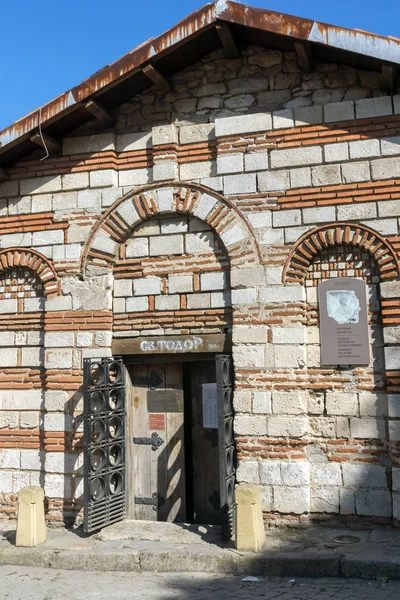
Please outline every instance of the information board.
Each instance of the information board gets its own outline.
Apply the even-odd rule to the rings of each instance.
[[[368,329],[368,309],[366,289],[366,285],[364,281],[352,278],[335,278],[320,283],[318,287],[321,347],[321,366],[335,366],[368,365],[370,360],[370,347]]]

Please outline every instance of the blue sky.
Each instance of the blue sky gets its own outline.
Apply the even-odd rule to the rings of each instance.
[[[114,2],[103,0],[12,0],[3,0],[1,8],[0,65],[1,80],[0,89],[0,130],[88,77],[105,65],[112,62],[150,37],[155,37],[204,4],[201,0],[121,0]],[[358,28],[384,35],[400,36],[399,0],[384,0],[378,4],[370,0],[334,0],[330,2],[318,0],[246,0],[253,6],[292,14],[350,28]]]

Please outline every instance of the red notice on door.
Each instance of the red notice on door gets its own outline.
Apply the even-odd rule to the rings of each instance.
[[[159,414],[155,413],[151,413],[149,416],[150,426],[150,430],[153,431],[159,431],[164,430],[166,429],[165,424],[165,413],[161,413]]]

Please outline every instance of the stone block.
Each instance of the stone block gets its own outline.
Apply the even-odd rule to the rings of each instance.
[[[327,415],[344,415],[348,416],[357,415],[358,411],[358,400],[356,392],[348,393],[341,391],[328,391],[326,394],[326,407]]]
[[[211,307],[214,308],[218,308],[222,307],[231,306],[231,294],[228,290],[227,292],[217,292],[211,293]]]
[[[193,212],[193,216],[199,219],[204,221],[209,214],[214,208],[217,203],[217,199],[209,194],[203,193],[197,202],[195,208]]]
[[[217,175],[216,168],[216,163],[213,161],[199,161],[201,162],[184,163],[180,165],[180,178],[182,181],[189,180],[196,180],[204,178],[208,178],[213,177]]]
[[[166,125],[157,126],[152,128],[152,140],[153,146],[172,144],[178,143],[178,130],[175,124],[170,124]]]
[[[17,449],[2,449],[0,452],[0,469],[19,469],[21,462],[21,451]]]
[[[290,177],[290,187],[292,188],[311,187],[311,167],[300,167],[302,168],[289,169]]]
[[[396,467],[392,467],[392,489],[398,491],[400,491],[400,468]]]
[[[383,158],[371,161],[371,167],[372,179],[378,181],[382,179],[390,179],[396,177],[400,177],[400,162],[398,158],[394,157],[388,158]]]
[[[243,172],[243,153],[228,153],[217,156],[217,174],[239,173]]]
[[[277,327],[273,326],[271,329],[272,335],[272,343],[277,344],[305,344],[306,327]]]
[[[32,233],[17,233],[13,234],[0,235],[0,248],[7,248],[16,246],[17,247],[27,247],[32,245]]]
[[[149,309],[149,300],[146,295],[141,297],[137,298],[127,298],[126,301],[126,312],[141,312]]]
[[[390,96],[385,97],[371,98],[356,100],[355,104],[356,114],[356,118],[360,119],[383,116],[392,115],[393,113],[392,101]]]
[[[168,277],[168,290],[170,294],[177,293],[184,293],[193,291],[193,276],[184,274],[185,275],[176,275],[170,274]]]
[[[400,441],[400,421],[390,421],[390,419],[388,423],[389,439],[391,441],[396,441],[396,442]]]
[[[72,300],[71,296],[58,296],[51,299],[46,299],[46,309],[48,312],[67,311],[72,309]]]
[[[317,486],[342,486],[342,477],[340,465],[336,463],[316,463],[311,466],[311,482]]]
[[[341,184],[342,180],[340,165],[324,165],[320,166],[311,168],[312,178],[312,186],[321,186]]]
[[[328,222],[335,221],[335,207],[329,206],[319,207],[307,208],[303,209],[303,217],[304,223],[309,224],[307,223],[313,224],[324,223]]]
[[[244,166],[246,172],[251,171],[263,171],[268,169],[268,152],[252,152],[244,155]]]
[[[271,151],[271,167],[276,169],[288,167],[304,166],[322,163],[322,149],[318,146],[311,146],[309,147],[304,147],[275,150]]]
[[[151,182],[152,178],[150,169],[146,168],[141,168],[137,169],[131,169],[119,171],[119,187],[128,186],[132,186],[143,185]]]
[[[123,202],[117,207],[116,212],[118,216],[122,217],[123,221],[129,226],[132,227],[140,222],[140,218],[131,200],[132,199],[128,199]]]
[[[79,347],[91,347],[93,344],[93,333],[84,331],[82,332],[78,332],[76,338],[76,346]]]
[[[386,472],[384,468],[378,465],[362,464],[355,464],[343,463],[342,465],[344,486],[350,488],[387,488]]]
[[[398,370],[400,363],[400,347],[393,346],[389,346],[384,348],[385,358],[386,369]]]
[[[89,172],[84,172],[80,173],[72,173],[66,174],[62,176],[62,189],[67,191],[74,190],[81,190],[89,186]],[[60,205],[59,208],[63,208]]]
[[[202,231],[198,233],[190,233],[185,236],[185,245],[187,254],[209,254],[214,252],[215,240],[213,232]]]
[[[342,171],[343,183],[353,183],[367,181],[371,180],[370,169],[370,164],[365,161],[361,162],[354,162],[342,164]]]
[[[285,486],[293,486],[297,487],[302,486],[309,485],[310,481],[310,470],[309,463],[305,461],[296,460],[292,462],[281,462],[281,470],[282,484]]]
[[[200,275],[200,283],[201,291],[207,291],[225,289],[226,287],[226,272],[212,272],[210,273],[204,273]]]
[[[394,137],[382,138],[381,141],[381,154],[385,156],[391,155],[395,155],[400,154],[400,136],[392,136]]]
[[[353,491],[348,489],[343,489],[343,488],[339,490],[340,502],[340,514],[355,514],[355,495]]]
[[[233,288],[254,286],[261,285],[265,283],[265,274],[264,267],[260,265],[256,267],[232,268],[231,271],[231,287]]]
[[[105,169],[101,170],[95,171],[90,171],[89,176],[89,183],[91,188],[100,188],[118,185],[118,172],[113,169]]]
[[[57,348],[66,347],[74,347],[74,332],[62,331],[59,332],[55,331],[47,331],[45,334],[45,346],[50,348],[51,347]]]
[[[166,296],[157,296],[155,299],[155,309],[164,311],[175,310],[179,310],[180,306],[180,299],[179,295],[170,295]]]
[[[380,289],[381,297],[386,299],[387,298],[398,298],[400,295],[400,281],[389,281],[385,282],[385,281],[380,283]],[[399,367],[395,367],[396,369]]]
[[[52,211],[52,195],[50,194],[43,195],[37,196],[32,199],[32,213],[47,212]]]
[[[284,230],[282,227],[281,229],[269,230],[264,230],[261,235],[260,242],[262,245],[275,246],[284,246]]]
[[[188,231],[188,226],[187,219],[183,217],[183,218],[177,217],[179,218],[170,218],[161,220],[161,234],[164,235],[180,233],[184,233]]]
[[[154,236],[150,238],[150,256],[166,256],[178,254],[183,254],[184,250],[183,249],[184,235],[179,235],[159,236]]]
[[[362,490],[355,493],[356,503],[356,511],[358,515],[368,516],[389,517],[392,515],[392,510],[391,495],[389,491],[367,490]]]
[[[296,107],[294,111],[295,119],[295,123],[296,127],[304,125],[313,124],[318,124],[323,122],[323,106],[314,105],[316,106],[302,107]]]
[[[369,203],[359,203],[346,205],[337,207],[338,220],[346,221],[349,220],[358,220],[363,219],[376,218],[376,205],[371,202]]]
[[[374,229],[379,233],[384,236],[391,235],[397,235],[398,231],[398,219],[377,219],[375,220],[370,220],[365,222],[361,220],[361,223],[365,224]]]
[[[161,294],[161,285],[162,281],[160,277],[151,276],[147,277],[143,277],[139,279],[133,279],[133,285],[134,295],[139,296],[156,295]]]
[[[235,195],[252,193],[256,193],[257,187],[256,174],[246,173],[248,174],[230,175],[224,177],[224,193],[227,195]]]
[[[97,331],[95,334],[95,344],[98,346],[103,347],[107,347],[111,346],[112,339],[112,335],[113,335],[111,331]]]
[[[236,245],[248,236],[247,230],[240,224],[229,225],[227,229],[223,230],[220,234],[220,238],[227,249],[229,246]]]
[[[149,255],[149,242],[147,238],[133,238],[128,240],[126,244],[126,258],[133,258],[144,257]]]
[[[257,302],[257,289],[253,288],[245,288],[243,289],[233,289],[231,293],[232,303],[234,305],[255,305]]]
[[[204,186],[216,191],[221,192],[223,191],[223,178],[221,177],[212,177],[208,178],[200,179],[200,183]]]
[[[387,397],[388,413],[389,417],[396,418],[400,418],[400,394],[388,394]],[[384,408],[386,408],[384,403],[382,402],[382,412],[376,414],[383,415],[388,414],[383,412]],[[382,396],[386,396],[384,393]]]
[[[233,405],[235,413],[242,412],[247,413],[251,412],[251,391],[247,390],[236,389],[233,394]]]
[[[48,369],[63,369],[72,368],[72,350],[68,349],[68,350],[55,349],[53,350],[46,350],[45,355],[45,367]]]
[[[400,409],[398,415],[390,415],[390,409],[391,403],[388,396],[397,396],[395,395],[391,395],[387,396],[387,394],[383,392],[360,392],[359,394],[360,416],[386,416],[388,413],[388,400],[389,402],[389,416],[400,416]],[[399,397],[400,400],[400,394]]]
[[[280,368],[292,368],[299,369],[304,368],[306,364],[306,348],[301,346],[289,345],[283,345],[281,346],[277,345],[274,349],[275,363],[275,367]]]
[[[286,129],[294,127],[294,118],[293,111],[289,109],[285,109],[283,110],[275,111],[272,113],[273,125],[273,130],[280,129]]]
[[[258,174],[258,186],[260,191],[284,191],[290,188],[289,171],[287,170],[280,170],[282,171],[263,172]]]
[[[273,391],[272,395],[273,407],[273,414],[279,414],[294,415],[307,414],[308,396],[308,391],[296,390],[291,391]]]
[[[25,411],[20,413],[20,428],[23,429],[37,429],[39,426],[39,412],[33,412]]]
[[[299,225],[301,224],[301,211],[297,209],[295,210],[285,210],[277,211],[273,213],[273,227],[287,227]]]
[[[67,477],[64,475],[60,475],[46,474],[45,479],[45,495],[50,498],[71,498],[72,493],[71,482],[71,478]]]
[[[292,488],[276,486],[274,489],[274,510],[283,513],[289,513],[300,514],[310,512],[310,493],[308,487],[300,488]]]
[[[311,489],[311,513],[333,513],[337,514],[339,511],[339,489],[330,487],[330,488],[319,487]]]
[[[115,149],[115,135],[112,133],[103,133],[103,134],[87,136],[82,136],[63,139],[63,155],[70,155],[84,153],[92,153]]]
[[[259,325],[254,326],[248,325],[237,325],[235,324],[233,328],[233,342],[236,344],[245,343],[258,343],[263,344],[267,343],[267,333],[268,329],[267,326]]]
[[[354,105],[354,101],[346,101],[344,102],[329,103],[324,105],[324,122],[330,122],[350,120],[355,119]]]
[[[238,345],[233,347],[233,358],[235,366],[239,368],[244,367],[265,367],[265,345],[259,344],[255,344],[253,345]]]
[[[61,191],[62,187],[61,180],[61,176],[55,176],[50,176],[42,177],[38,177],[31,179],[25,179],[21,180],[20,185],[20,194],[23,196],[28,195],[41,194]]]
[[[290,303],[295,303],[300,302],[305,300],[305,291],[304,286],[287,285],[285,286],[272,286],[259,290],[260,297],[260,301],[265,304],[276,303],[281,303],[285,302]]]
[[[130,133],[116,136],[116,148],[117,152],[124,152],[136,150],[143,150],[152,147],[152,132],[138,132],[134,133]]]
[[[191,144],[215,139],[215,127],[214,123],[209,123],[205,124],[193,124],[180,127],[179,132],[179,138],[181,144]]]
[[[78,190],[77,206],[80,208],[90,210],[97,212],[101,209],[101,190],[97,189]]]
[[[281,470],[281,466],[279,461],[262,460],[259,464],[260,482],[263,485],[282,485]]]
[[[253,483],[257,484],[260,482],[259,471],[259,466],[258,461],[252,460],[241,460],[238,464],[236,472],[236,479],[238,483]]]
[[[46,301],[44,297],[39,297],[35,298],[25,298],[23,302],[24,306],[24,312],[35,312],[39,311],[44,310]],[[1,313],[1,309],[0,307],[0,311]]]
[[[0,302],[0,314],[9,314],[16,313],[17,311],[18,302],[17,299],[1,299]]]
[[[268,417],[268,435],[274,437],[295,437],[293,438],[301,437],[307,434],[308,428],[308,418],[293,418],[275,417]]]
[[[252,392],[252,412],[256,414],[271,414],[271,392],[267,390],[262,391],[256,391]]]
[[[324,148],[325,161],[330,163],[333,162],[340,162],[349,160],[349,146],[348,142],[338,142],[340,143],[326,144]]]
[[[190,311],[190,309],[205,309],[210,308],[211,304],[211,295],[208,293],[194,293],[196,294],[191,294],[187,296],[187,307]]]
[[[271,113],[257,113],[253,114],[243,115],[238,116],[219,118],[215,119],[215,131],[216,137],[246,133],[250,133],[260,131],[268,131],[272,129],[272,120]],[[242,82],[238,80],[238,84]]]
[[[28,366],[33,367],[43,366],[44,354],[42,347],[26,347],[22,348],[21,355],[20,366],[24,367]]]
[[[0,351],[0,367],[16,367],[18,359],[18,348],[2,348]]]
[[[294,243],[303,235],[309,231],[312,228],[311,224],[310,226],[291,228],[289,228],[285,229],[285,244],[290,244]]]
[[[173,160],[162,160],[154,164],[153,169],[153,181],[163,181],[174,180],[178,179],[178,163]]]
[[[367,139],[365,140],[354,141],[349,143],[350,151],[350,159],[358,159],[374,157],[380,156],[380,143],[378,139]]]
[[[256,416],[236,415],[234,421],[234,430],[236,435],[263,436],[267,435],[267,429],[266,418],[262,416]]]
[[[247,213],[247,217],[253,229],[257,229],[267,227],[271,227],[272,223],[271,211],[264,211],[262,212]]]
[[[385,428],[385,418],[374,418],[364,417],[362,418],[350,418],[350,424],[351,434],[353,438],[358,439],[385,439],[386,435]]]

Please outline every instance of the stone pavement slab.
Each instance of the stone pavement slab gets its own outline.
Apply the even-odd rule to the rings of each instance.
[[[0,524],[0,565],[15,565],[98,571],[166,572],[175,573],[191,571],[235,575],[239,574],[299,577],[368,577],[392,579],[400,579],[400,531],[389,527],[362,529],[319,527],[267,529],[267,546],[263,552],[253,554],[236,551],[232,545],[222,545],[219,541],[219,532],[217,527],[141,521],[126,521],[109,526],[92,535],[84,534],[82,530],[48,529],[47,541],[36,548],[15,548],[15,524],[8,522]],[[356,543],[341,544],[336,541],[337,536],[356,536]]]

